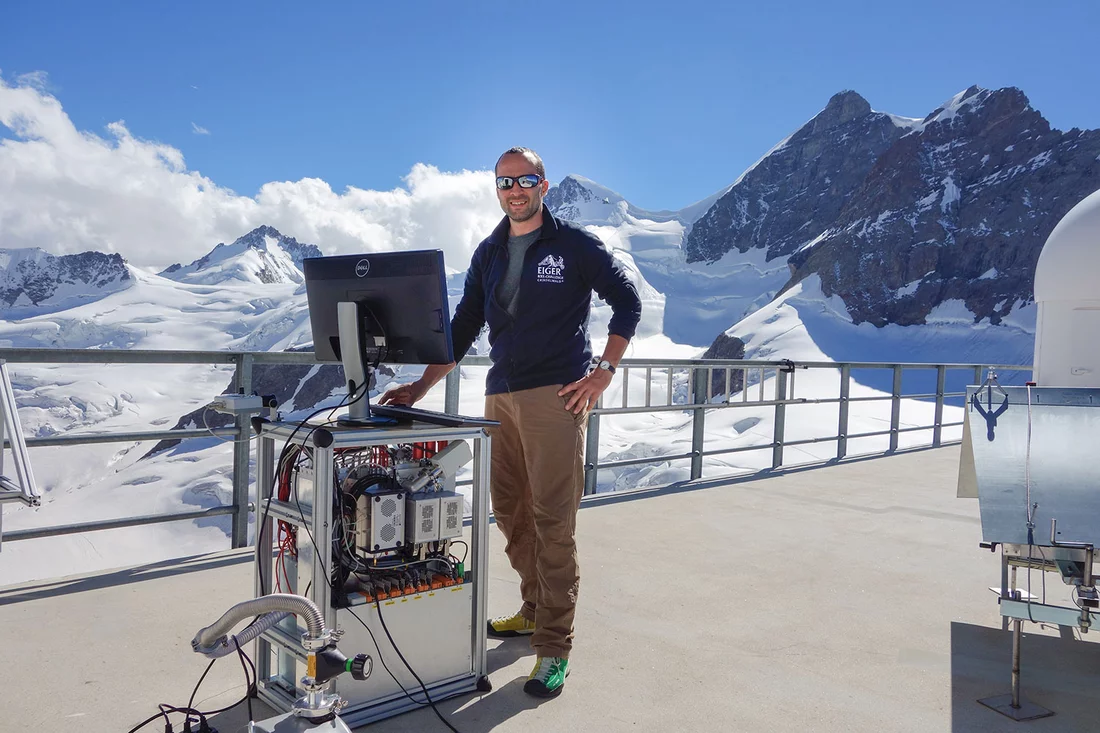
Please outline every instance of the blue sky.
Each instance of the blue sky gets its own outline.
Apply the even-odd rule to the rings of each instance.
[[[26,2],[0,3],[0,68],[6,78],[34,71],[47,72],[49,90],[78,128],[102,135],[106,124],[122,119],[134,137],[168,143],[184,154],[188,167],[248,197],[266,182],[319,177],[335,188],[394,189],[418,161],[449,171],[488,169],[503,148],[526,144],[542,152],[552,181],[575,172],[610,187],[645,209],[679,208],[722,189],[777,142],[819,111],[841,89],[855,89],[879,110],[920,118],[969,85],[1020,87],[1056,128],[1100,128],[1095,51],[1100,12],[1092,2],[952,2],[898,3],[868,2],[705,3],[691,2],[415,2],[304,3]]]

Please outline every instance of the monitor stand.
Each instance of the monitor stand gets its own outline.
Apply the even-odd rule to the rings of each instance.
[[[348,413],[337,417],[337,425],[344,427],[375,427],[396,425],[397,421],[392,418],[373,415],[370,408],[369,397],[370,384],[378,363],[385,353],[385,336],[372,335],[367,332],[381,333],[373,316],[364,306],[354,302],[339,302],[338,307],[338,323],[341,359],[348,388]]]

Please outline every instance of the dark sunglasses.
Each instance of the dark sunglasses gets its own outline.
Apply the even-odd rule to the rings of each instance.
[[[516,182],[522,188],[527,189],[535,187],[543,180],[541,175],[535,174],[527,174],[516,177],[500,176],[496,177],[496,187],[500,190],[510,190]]]

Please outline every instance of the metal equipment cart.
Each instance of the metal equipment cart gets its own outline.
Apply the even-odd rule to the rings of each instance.
[[[488,492],[490,465],[490,437],[484,427],[446,427],[422,423],[392,427],[339,427],[256,421],[259,437],[257,451],[258,494],[255,590],[257,597],[275,589],[308,597],[323,611],[325,627],[339,631],[341,647],[349,652],[365,652],[373,658],[373,674],[364,682],[342,675],[331,682],[328,691],[339,695],[346,703],[339,716],[353,728],[426,705],[425,688],[433,702],[473,691],[489,689],[486,666]],[[329,581],[333,521],[334,470],[303,471],[287,501],[274,495],[279,447],[298,446],[310,452],[312,467],[333,467],[342,450],[466,440],[472,449],[472,520],[466,530],[465,578],[454,585],[370,600],[366,593],[348,592],[334,605]],[[307,672],[305,651],[300,640],[305,629],[291,616],[256,639],[258,696],[281,712],[289,711],[302,692],[298,683]],[[273,550],[278,521],[297,528],[296,557]]]

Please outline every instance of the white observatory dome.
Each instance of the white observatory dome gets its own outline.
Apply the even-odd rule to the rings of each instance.
[[[1064,216],[1049,235],[1038,260],[1034,284],[1035,298],[1038,304],[1033,381],[1042,386],[1100,387],[1100,190],[1080,202]]]

